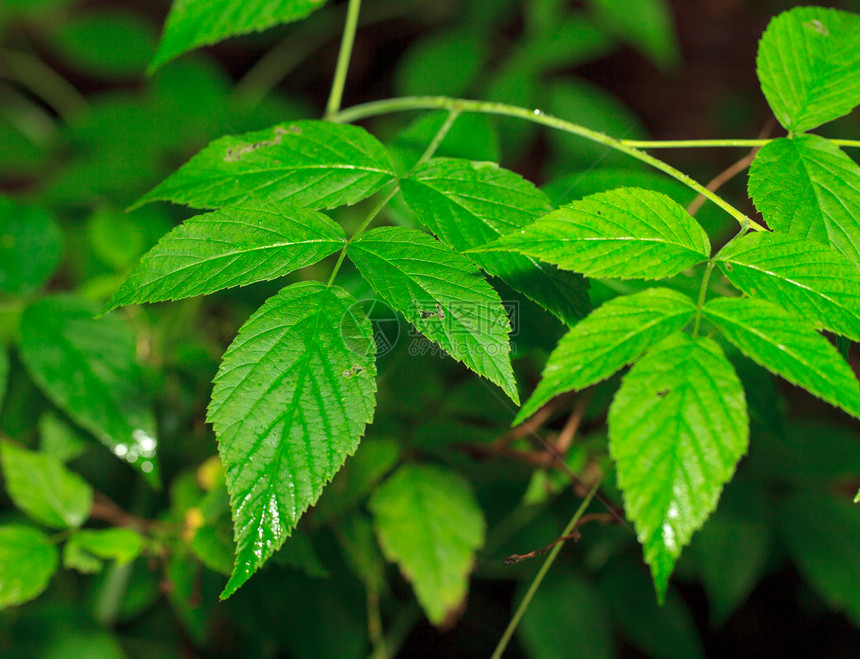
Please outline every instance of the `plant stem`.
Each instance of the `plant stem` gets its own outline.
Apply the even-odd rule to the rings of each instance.
[[[699,329],[709,281],[713,269],[716,263],[713,259],[708,262],[706,270],[704,274],[698,297],[696,313],[692,335],[694,338],[698,336]]]
[[[762,147],[778,138],[766,138],[762,139],[719,139],[697,140],[676,140],[662,141],[640,140],[620,140],[624,145],[640,149],[653,148],[685,148],[708,147]],[[830,139],[829,141],[839,146],[852,147],[860,147],[860,140]]]
[[[352,51],[360,10],[361,0],[349,0],[346,20],[332,86],[325,113],[325,118],[330,119],[340,108],[341,101]]]
[[[628,145],[624,141],[544,113],[538,109],[533,110],[501,103],[428,96],[424,97],[403,97],[372,102],[355,106],[328,116],[331,121],[350,122],[377,115],[411,110],[430,109],[445,109],[516,117],[588,139],[629,155],[673,177],[713,202],[740,223],[758,231],[766,231],[765,227],[749,218],[720,197],[681,171],[643,151]]]
[[[552,564],[565,543],[559,541],[552,549],[534,579],[497,645],[491,659],[500,659],[521,619]],[[603,479],[602,476],[592,487],[563,532],[560,537],[564,537],[571,534],[586,510],[592,499],[595,495]]]
[[[0,50],[0,77],[4,77],[14,80],[30,90],[45,101],[49,105],[67,122],[77,113],[82,111],[88,107],[88,102],[80,92],[55,71],[34,56],[20,52],[8,50]]]

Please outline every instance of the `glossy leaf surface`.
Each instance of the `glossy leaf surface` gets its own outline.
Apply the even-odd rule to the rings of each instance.
[[[591,277],[607,277],[641,279],[658,279],[675,275],[707,259],[710,247],[706,234],[684,208],[664,194],[638,188],[621,188],[589,196],[548,214],[529,227],[510,234],[475,251],[511,251],[535,257],[564,269],[579,272]]]
[[[227,351],[215,380],[208,416],[216,432],[231,499],[237,552],[233,574],[221,597],[227,597],[246,581],[283,543],[306,508],[316,502],[323,488],[357,447],[366,424],[372,419],[375,402],[375,357],[371,326],[358,302],[342,289],[313,282],[301,282],[282,289],[248,319]]]
[[[567,391],[582,389],[608,377],[640,356],[646,349],[684,327],[695,314],[695,306],[689,298],[670,289],[656,288],[630,295],[618,297],[605,303],[573,328],[561,339],[545,365],[540,383],[513,421],[513,426],[521,423],[552,398]]]
[[[611,453],[617,464],[619,486],[623,491],[626,514],[634,523],[647,562],[650,566],[659,601],[663,599],[670,574],[683,548],[716,507],[723,486],[732,476],[738,461],[746,451],[748,440],[748,419],[743,389],[732,367],[717,344],[708,338],[694,339],[679,332],[650,350],[626,375],[610,407],[608,421]]]
[[[520,403],[510,361],[508,336],[510,323],[498,295],[471,261],[424,232],[398,227],[383,227],[366,232],[350,243],[348,254],[363,276],[388,304],[401,313],[426,336],[437,343],[455,359],[502,388],[515,403]]]
[[[323,259],[345,245],[346,237],[341,227],[321,213],[277,203],[248,202],[191,218],[165,236],[144,257],[107,304],[106,310],[130,304],[180,299],[277,278]]]

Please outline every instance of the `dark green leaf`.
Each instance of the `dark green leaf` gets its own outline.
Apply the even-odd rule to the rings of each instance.
[[[860,419],[860,386],[851,369],[828,341],[795,315],[770,302],[748,298],[722,298],[712,300],[705,305],[704,313],[739,350],[765,368]]]
[[[341,227],[321,213],[282,204],[250,201],[225,209],[191,218],[165,236],[154,248],[147,253],[105,307],[105,311],[129,304],[181,299],[187,297],[208,294],[219,290],[277,278],[318,261],[335,252],[346,244],[346,237]]]
[[[806,131],[849,113],[860,101],[860,51],[857,47],[860,36],[860,17],[851,13],[818,7],[799,7],[783,13],[771,20],[760,42],[757,59],[757,71],[763,92],[780,123],[792,133]]]
[[[717,259],[723,271],[732,283],[748,295],[768,299],[810,322],[860,342],[860,269],[834,250],[808,240],[785,234],[760,232],[744,236],[732,242],[718,254]]]
[[[475,251],[511,251],[541,259],[565,269],[579,272],[591,277],[610,277],[640,279],[659,279],[675,275],[707,259],[710,248],[706,234],[685,209],[667,196],[653,191],[637,188],[621,188],[607,192],[595,194],[548,214],[527,228],[512,233]]]
[[[70,471],[55,457],[21,448],[9,442],[0,442],[0,457],[6,489],[14,503],[36,521],[53,528],[79,527],[88,518],[92,506],[93,494],[92,488],[78,475]]]
[[[197,208],[216,208],[249,200],[280,202],[316,209],[323,209],[353,204],[371,195],[395,176],[389,156],[379,141],[360,127],[316,121],[297,121],[278,125],[263,131],[219,138],[200,152],[175,173],[141,198],[134,207],[160,199]]]
[[[34,528],[18,526],[0,526],[0,609],[28,601],[38,596],[47,586],[58,565],[59,559],[57,549],[42,532]]]
[[[530,183],[514,173],[490,163],[478,163],[449,159],[434,159],[418,167],[401,185],[404,200],[424,224],[442,240],[460,252],[482,245],[530,224],[550,210],[549,203],[545,195]],[[587,295],[587,286],[581,277],[562,272],[529,258],[511,254],[472,254],[472,258],[488,273],[498,277],[568,324],[572,324],[587,314],[590,307]]]
[[[39,418],[39,450],[45,454],[53,456],[63,462],[67,462],[83,454],[91,444],[66,422],[53,413],[47,412]]]
[[[521,423],[552,398],[567,391],[582,389],[608,377],[624,366],[634,361],[647,349],[685,326],[695,313],[695,306],[688,297],[669,289],[657,288],[610,300],[573,328],[561,339],[545,365],[541,382],[513,421],[513,426]]]
[[[510,324],[499,296],[484,279],[480,271],[471,261],[425,233],[400,227],[381,227],[363,234],[349,244],[348,254],[362,275],[389,305],[401,313],[426,336],[437,343],[456,360],[501,387],[514,402],[519,404],[519,397],[510,361],[508,336]]]
[[[335,528],[338,540],[343,550],[344,557],[354,572],[365,585],[370,593],[379,593],[385,585],[385,563],[374,535],[372,523],[368,517],[360,512],[356,512],[340,522]]]
[[[210,45],[231,37],[265,30],[280,24],[296,21],[304,18],[324,4],[326,0],[279,0],[275,2],[268,0],[174,0],[166,22],[159,48],[151,65],[151,70],[185,52],[204,45]]]
[[[651,59],[657,66],[667,69],[676,65],[680,57],[679,48],[675,34],[670,6],[666,0],[590,0],[590,4],[594,7],[598,20],[607,26],[612,33],[636,48]]]
[[[488,55],[487,48],[480,33],[473,30],[456,29],[449,32],[434,33],[414,41],[397,61],[393,79],[394,91],[397,96],[431,95],[464,96],[480,72]]]
[[[278,564],[288,566],[302,571],[308,576],[315,578],[324,578],[330,575],[316,554],[308,536],[299,529],[295,529],[278,552],[274,555],[272,560]]]
[[[208,418],[215,428],[231,497],[237,553],[233,574],[221,597],[227,597],[243,584],[283,543],[306,508],[316,502],[323,488],[357,447],[366,424],[370,422],[375,404],[375,368],[372,329],[358,302],[340,288],[302,281],[282,289],[249,318],[227,351],[215,380]]]
[[[860,572],[860,517],[847,498],[838,498],[834,495],[812,491],[807,491],[793,496],[782,504],[778,519],[781,536],[800,572],[831,608],[845,612],[855,625],[860,624],[860,582],[856,577]]]
[[[518,635],[529,657],[536,659],[568,659],[573,656],[594,659],[610,659],[617,654],[602,601],[591,585],[568,569],[552,570],[551,577],[543,583],[526,610],[518,630]],[[521,586],[518,599],[522,599],[524,590]]]
[[[860,263],[860,167],[831,142],[815,135],[801,135],[791,139],[781,138],[768,143],[758,153],[750,169],[748,190],[756,206],[772,229],[811,239],[825,245],[831,245],[854,263]]]
[[[2,410],[3,402],[7,386],[9,371],[9,360],[5,349],[0,346],[0,410]]]
[[[432,624],[439,625],[456,610],[466,596],[468,588],[468,576],[472,569],[476,551],[483,545],[485,532],[484,517],[467,482],[456,474],[436,467],[414,464],[401,467],[374,492],[369,503],[382,550],[387,559],[397,563],[404,575],[412,584],[419,601]]]
[[[32,378],[56,405],[113,451],[117,457],[126,461],[142,472],[153,485],[158,483],[157,443],[154,419],[143,383],[141,370],[136,362],[135,339],[119,318],[108,317],[95,321],[96,308],[73,297],[47,297],[25,309],[21,319],[21,356]]]
[[[619,486],[623,491],[626,514],[634,523],[655,583],[658,599],[662,601],[671,572],[683,548],[716,507],[723,486],[732,476],[738,461],[746,451],[748,440],[748,420],[743,390],[736,374],[716,343],[705,337],[695,339],[679,332],[650,350],[627,374],[610,407],[608,421],[611,453],[617,464]]]
[[[62,234],[52,218],[43,210],[20,205],[0,195],[0,292],[19,294],[26,294],[40,287],[51,275],[61,259],[62,251]]]

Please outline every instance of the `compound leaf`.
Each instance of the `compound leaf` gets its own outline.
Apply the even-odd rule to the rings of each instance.
[[[119,458],[124,460],[143,473],[153,486],[159,483],[158,470],[156,425],[143,379],[143,374],[136,361],[135,338],[119,318],[108,317],[94,320],[98,308],[71,296],[45,297],[25,309],[21,317],[20,334],[20,350],[23,361],[33,379],[52,401],[81,426],[90,432]]]
[[[166,21],[163,35],[154,59],[150,67],[150,72],[179,55],[200,46],[210,45],[231,37],[265,30],[274,26],[303,19],[324,4],[326,0],[174,0]]]
[[[826,245],[831,245],[854,263],[860,263],[860,167],[831,142],[816,135],[800,135],[792,139],[780,138],[766,144],[758,153],[750,169],[748,191],[756,206],[772,229],[806,237]]]
[[[232,576],[221,597],[229,597],[284,543],[306,508],[316,502],[325,486],[356,448],[375,407],[375,357],[371,326],[357,301],[338,287],[303,281],[283,288],[247,320],[226,352],[215,381],[208,417],[216,432],[231,499],[237,554]]]
[[[608,419],[611,453],[617,464],[618,483],[623,492],[626,513],[634,523],[653,577],[659,600],[663,599],[670,574],[683,548],[716,507],[723,485],[729,481],[748,444],[748,419],[743,389],[732,367],[717,344],[706,337],[694,338],[679,332],[652,348],[627,374],[610,407]]]
[[[400,468],[375,491],[369,502],[381,547],[386,558],[398,564],[405,577],[412,583],[418,600],[431,622],[439,626],[455,611],[467,594],[469,574],[473,566],[476,552],[484,543],[485,523],[482,512],[468,484],[455,473],[426,465],[405,465]]]
[[[552,212],[528,227],[475,250],[480,251],[513,251],[546,261],[566,270],[572,270],[590,277],[642,279],[661,279],[675,275],[707,259],[710,249],[707,235],[682,206],[664,194],[640,188],[619,188],[589,196]]]
[[[552,398],[567,391],[582,389],[608,377],[637,358],[649,347],[684,327],[695,312],[695,306],[689,298],[678,292],[663,288],[657,288],[615,298],[605,303],[573,328],[561,339],[545,365],[539,385],[513,421],[513,426],[521,423]]]
[[[419,166],[400,184],[404,200],[426,226],[442,240],[461,252],[480,246],[529,225],[551,209],[545,194],[517,174],[491,163],[475,163],[463,160],[438,158]],[[590,311],[586,282],[580,276],[564,272],[525,256],[499,253],[495,254],[470,254],[471,258],[488,273],[499,278],[571,326]]]
[[[400,227],[382,227],[366,232],[349,244],[348,254],[362,275],[387,303],[402,314],[426,336],[437,343],[455,359],[502,388],[509,397],[519,405],[519,398],[509,356],[510,348],[508,338],[510,323],[498,295],[471,261],[424,232]]]
[[[147,253],[107,304],[104,311],[129,304],[180,299],[277,278],[323,259],[345,245],[346,237],[341,227],[321,213],[277,203],[248,202],[191,218],[165,236]]]
[[[856,341],[860,341],[860,270],[839,253],[822,245],[795,236],[778,233],[759,232],[744,236],[730,243],[716,256],[721,268],[730,281],[746,294],[771,300],[802,318]]]
[[[785,128],[792,132],[806,131],[849,113],[860,101],[860,50],[856,47],[860,39],[860,17],[847,12],[817,7],[799,7],[783,13],[771,20],[760,42],[757,59],[757,71],[762,90],[776,117]]]
[[[360,127],[317,121],[295,121],[239,136],[224,136],[211,143],[177,171],[141,198],[132,208],[151,201],[162,200],[185,204],[195,208],[216,208],[254,199],[260,201],[283,202],[314,209],[326,209],[357,202],[371,195],[395,176],[389,156],[381,143]]]
[[[21,448],[5,440],[0,445],[0,457],[7,491],[14,504],[36,521],[53,528],[79,527],[88,517],[92,506],[93,492],[89,484],[76,474],[70,471],[55,457]]]
[[[38,596],[47,586],[58,566],[59,558],[56,547],[45,534],[36,529],[22,526],[0,526],[0,609],[26,602]]]
[[[860,385],[849,367],[830,342],[793,314],[770,302],[749,298],[722,298],[708,301],[703,312],[740,351],[765,368],[856,417],[860,418]]]

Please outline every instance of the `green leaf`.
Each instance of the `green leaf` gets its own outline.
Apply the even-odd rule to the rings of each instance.
[[[768,299],[810,322],[860,342],[860,269],[834,250],[807,240],[786,234],[760,232],[746,235],[731,242],[717,255],[717,261],[725,274],[734,285],[748,295]]]
[[[324,4],[324,0],[236,0],[174,0],[166,21],[159,48],[150,67],[150,72],[179,55],[200,46],[210,45],[231,37],[265,30],[278,25],[303,19]]]
[[[643,279],[661,279],[675,275],[707,259],[710,249],[707,235],[684,208],[664,194],[638,188],[620,188],[587,197],[551,213],[524,229],[510,234],[475,251],[513,251],[546,261],[564,269],[579,272],[589,277]]]
[[[99,572],[102,566],[100,560],[116,560],[119,565],[129,563],[139,556],[144,546],[144,540],[140,534],[131,529],[119,527],[95,530],[88,529],[75,531],[70,537],[63,549],[63,561],[64,567],[77,570],[83,573],[92,573]]]
[[[739,350],[765,368],[856,417],[860,418],[860,385],[849,367],[829,341],[816,332],[803,320],[770,302],[748,298],[722,298],[709,301],[704,308],[704,313]]]
[[[7,387],[9,371],[10,370],[9,361],[6,351],[3,347],[0,347],[0,411],[2,411],[3,401]]]
[[[746,451],[748,440],[748,420],[743,390],[739,379],[717,344],[706,337],[695,338],[679,333],[668,338],[650,350],[626,375],[609,409],[610,451],[617,464],[619,486],[623,491],[626,514],[634,523],[655,583],[658,599],[662,601],[671,572],[683,548],[716,507],[723,485],[731,479],[738,461]]]
[[[49,279],[60,261],[62,254],[62,234],[53,219],[44,210],[20,205],[0,195],[0,292],[16,294],[26,294],[38,288]]]
[[[282,289],[248,319],[227,351],[215,380],[208,416],[216,432],[231,498],[237,554],[233,574],[221,597],[226,598],[238,589],[284,542],[306,508],[316,502],[323,488],[357,447],[365,426],[372,419],[375,402],[375,367],[372,329],[358,302],[339,287],[328,287],[315,282],[301,282]]]
[[[795,494],[781,505],[778,518],[780,534],[800,572],[831,608],[845,612],[855,625],[860,624],[860,582],[855,576],[860,573],[860,519],[855,508],[847,500],[830,494],[812,491]]]
[[[321,213],[277,203],[249,201],[225,209],[191,218],[165,236],[141,261],[106,305],[105,311],[129,304],[180,299],[277,278],[319,261],[346,245],[346,237],[341,227]]]
[[[240,136],[224,136],[212,142],[176,172],[141,198],[132,208],[158,199],[183,204],[196,208],[216,208],[249,200],[290,203],[296,206],[321,209],[353,204],[371,195],[395,176],[390,159],[382,144],[362,128],[319,121],[296,121]]]
[[[438,626],[455,613],[467,594],[468,576],[472,569],[476,552],[484,544],[485,526],[484,517],[467,482],[455,473],[431,466],[412,464],[401,467],[374,492],[369,503],[383,554],[390,561],[396,562],[405,576],[412,584],[418,600],[431,623]]]
[[[542,583],[525,612],[518,630],[518,635],[528,656],[537,659],[568,659],[572,657],[586,657],[590,659],[610,659],[617,654],[603,602],[592,586],[568,568],[554,569],[551,578]],[[517,600],[521,600],[529,581],[525,581],[519,586]]]
[[[63,462],[67,462],[83,454],[91,444],[66,422],[51,412],[46,412],[39,419],[39,448],[42,453],[53,456]]]
[[[42,532],[34,528],[19,526],[0,526],[0,609],[26,602],[38,596],[47,586],[58,566],[59,559],[57,549]]]
[[[667,0],[591,0],[590,4],[594,7],[598,20],[606,25],[610,31],[650,58],[653,63],[664,69],[668,69],[677,65],[680,55],[674,27],[672,23],[672,13]]]
[[[157,486],[159,482],[158,471],[156,424],[144,384],[142,372],[136,361],[135,337],[117,316],[95,320],[96,308],[74,297],[58,296],[44,298],[28,307],[22,314],[20,332],[20,350],[22,358],[32,378],[51,400],[77,423],[90,432],[119,458],[141,471],[150,483]]]
[[[345,560],[354,573],[365,585],[369,593],[380,593],[385,585],[385,563],[374,535],[373,527],[369,517],[357,511],[338,523],[334,528],[338,541],[341,546]]]
[[[442,240],[460,252],[482,245],[530,224],[550,209],[546,196],[525,179],[492,163],[475,163],[451,159],[434,159],[420,166],[400,183],[404,200],[426,226]],[[529,258],[511,254],[470,254],[471,258],[487,272],[499,278],[568,324],[573,324],[590,310],[586,284],[581,277],[563,272]]]
[[[324,578],[330,575],[316,554],[308,536],[299,529],[295,529],[292,534],[279,551],[275,553],[272,560],[278,564],[288,566],[302,571],[309,576],[315,578]]]
[[[634,361],[651,346],[683,328],[695,314],[695,306],[688,297],[670,289],[656,288],[634,294],[615,298],[605,303],[567,333],[559,342],[547,361],[539,385],[513,421],[513,426],[521,423],[552,398],[567,391],[583,389],[610,376],[624,366]]]
[[[772,229],[806,237],[826,245],[831,245],[854,263],[860,263],[860,167],[831,142],[815,135],[801,135],[791,139],[781,138],[768,143],[758,153],[750,169],[748,191],[757,208]]]
[[[514,402],[519,404],[519,397],[510,361],[508,336],[510,323],[498,295],[484,279],[480,271],[471,261],[425,233],[400,227],[383,227],[366,232],[350,243],[347,253],[361,274],[389,305],[401,313],[422,333],[437,343],[456,360],[501,387]]]
[[[771,20],[760,42],[757,59],[757,71],[762,90],[777,119],[789,132],[803,132],[849,113],[860,101],[860,51],[857,47],[860,36],[860,17],[851,13],[817,7],[800,7],[782,13]]]
[[[17,507],[24,511],[34,520],[53,528],[79,527],[88,517],[92,506],[93,492],[89,484],[76,474],[68,470],[58,459],[48,455],[24,449],[4,440],[0,445],[0,457],[7,492]]]
[[[472,29],[456,28],[450,31],[432,33],[428,36],[412,41],[404,53],[398,58],[393,77],[394,92],[396,96],[433,95],[462,96],[466,94],[482,70],[489,53],[482,34]]]

